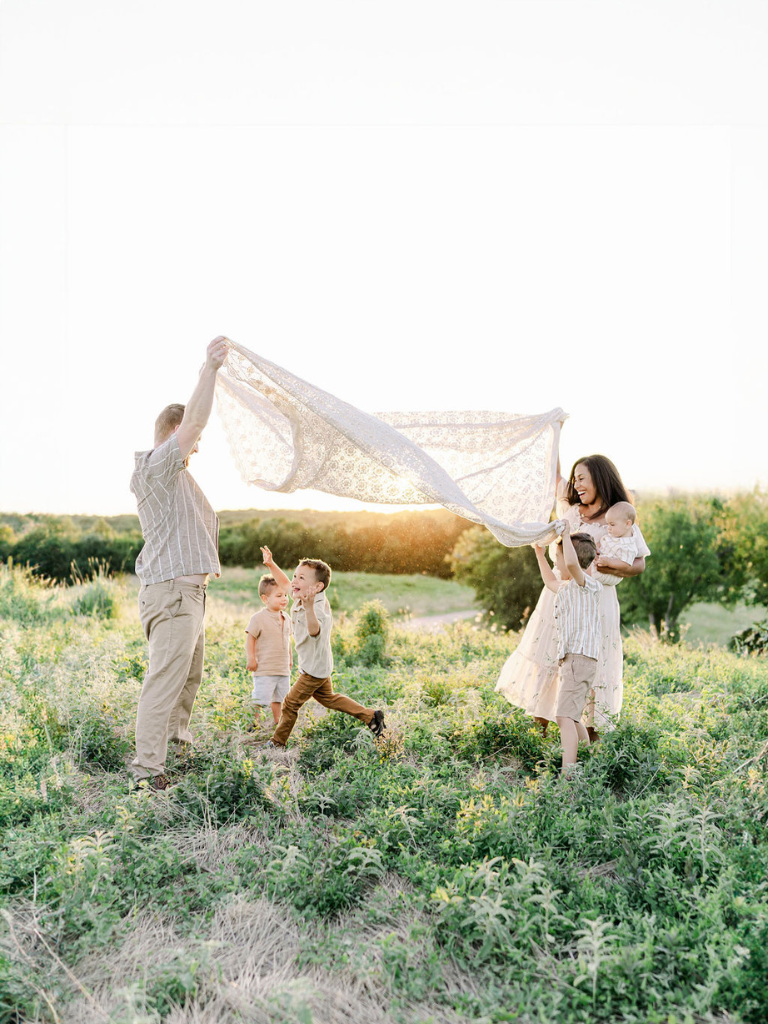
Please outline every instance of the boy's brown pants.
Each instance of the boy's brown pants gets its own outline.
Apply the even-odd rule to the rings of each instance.
[[[373,720],[374,710],[364,707],[346,696],[334,693],[330,677],[320,679],[301,672],[283,701],[281,717],[272,739],[273,743],[283,746],[289,737],[297,719],[299,709],[311,698],[327,708],[344,712],[357,718],[367,725]]]

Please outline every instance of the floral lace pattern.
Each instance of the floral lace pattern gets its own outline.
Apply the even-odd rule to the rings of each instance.
[[[234,343],[216,382],[218,407],[233,456],[243,480],[267,490],[289,492],[309,488],[366,502],[392,504],[441,504],[456,514],[487,527],[507,547],[551,540],[557,525],[548,521],[554,500],[557,452],[561,425],[567,415],[559,408],[538,416],[490,412],[436,412],[368,414],[297,377],[281,367]]]

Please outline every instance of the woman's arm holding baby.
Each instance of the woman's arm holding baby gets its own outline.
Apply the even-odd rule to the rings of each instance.
[[[598,555],[594,563],[596,567],[600,572],[624,578],[640,575],[645,569],[645,557],[638,557],[630,564],[617,558],[611,558]]]

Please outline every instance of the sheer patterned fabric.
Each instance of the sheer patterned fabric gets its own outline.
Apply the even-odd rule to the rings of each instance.
[[[496,412],[433,412],[368,414],[299,378],[292,373],[233,342],[217,381],[218,408],[233,457],[244,480],[266,490],[289,492],[309,488],[366,502],[392,504],[441,504],[459,516],[487,527],[502,544],[511,547],[552,540],[558,525],[549,521],[555,494],[556,464],[560,430],[566,416],[560,408],[541,415],[518,415]]]

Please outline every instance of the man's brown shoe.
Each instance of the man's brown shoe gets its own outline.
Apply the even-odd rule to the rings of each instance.
[[[147,788],[155,792],[164,791],[170,789],[172,785],[171,782],[165,774],[160,773],[145,781],[147,782]]]

